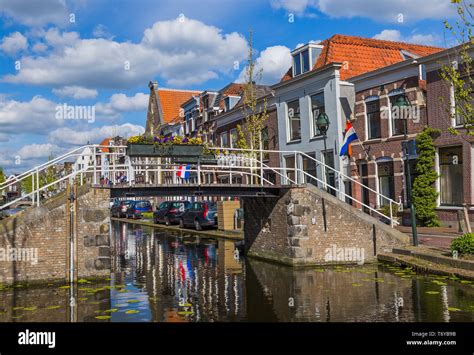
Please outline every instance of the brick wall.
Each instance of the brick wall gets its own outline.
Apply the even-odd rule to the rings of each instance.
[[[472,151],[471,147],[474,142],[474,137],[464,134],[465,130],[463,128],[459,129],[461,135],[454,135],[448,131],[451,124],[451,118],[448,110],[450,89],[446,82],[440,76],[439,71],[432,71],[427,73],[427,84],[428,92],[427,96],[428,118],[428,122],[429,126],[441,130],[441,135],[435,139],[435,143],[436,147],[455,146],[462,146],[463,162],[463,181],[464,203],[470,205],[474,205],[472,197],[472,174],[471,157]],[[442,211],[439,216],[447,220],[457,219],[456,215],[457,211]],[[439,100],[442,96],[444,100]]]
[[[424,102],[424,90],[426,83],[418,80],[418,77],[411,77],[405,79],[357,92],[356,95],[355,118],[352,124],[360,140],[363,140],[363,146],[357,141],[352,144],[353,155],[351,158],[351,170],[353,177],[358,178],[357,166],[362,160],[368,163],[368,186],[372,189],[376,190],[376,168],[375,164],[377,159],[389,158],[393,160],[394,166],[394,199],[398,201],[400,197],[405,200],[404,183],[404,175],[402,142],[404,139],[404,135],[392,136],[389,135],[389,120],[381,117],[381,138],[365,140],[367,136],[366,129],[366,116],[364,100],[369,96],[376,95],[380,97],[380,107],[389,107],[389,99],[388,95],[392,90],[399,89],[404,89],[411,104],[420,106],[420,112],[419,123],[414,120],[408,120],[407,132],[410,139],[423,130],[427,123],[427,119],[426,106]],[[377,197],[375,193],[369,192],[369,204],[374,207],[378,205]],[[357,184],[353,184],[352,189],[355,195],[361,195],[360,186]],[[369,157],[368,162],[363,147],[365,148]]]
[[[304,265],[334,263],[327,259],[328,248],[359,248],[364,250],[365,261],[375,260],[375,254],[381,251],[391,250],[395,246],[409,245],[409,238],[405,235],[325,192],[311,186],[306,188],[293,188],[289,190],[279,199],[248,198],[244,200],[245,220],[245,239],[248,255],[291,265]],[[324,209],[326,217],[326,229],[324,225]]]
[[[33,263],[29,260],[16,261],[5,259],[0,261],[0,282],[10,283],[21,282],[31,282],[51,280],[64,280],[68,277],[69,231],[66,210],[66,198],[64,194],[48,201],[40,207],[32,207],[0,223],[0,249],[5,251],[9,248],[37,249],[37,264]],[[85,185],[79,190],[76,211],[77,260],[79,273],[78,277],[98,277],[107,275],[111,272],[107,268],[111,261],[107,259],[109,244],[109,213],[108,209],[109,195],[109,190],[90,189]]]

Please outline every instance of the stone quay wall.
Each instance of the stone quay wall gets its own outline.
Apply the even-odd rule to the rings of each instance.
[[[279,198],[244,198],[245,236],[245,248],[248,255],[267,260],[295,266],[330,264],[352,264],[375,261],[378,252],[390,252],[392,248],[404,246],[409,244],[409,237],[375,218],[368,215],[322,190],[309,185],[308,187],[291,188]]]

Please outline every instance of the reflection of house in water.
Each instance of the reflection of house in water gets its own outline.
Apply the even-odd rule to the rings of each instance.
[[[133,282],[143,284],[144,290],[148,293],[153,321],[173,321],[179,320],[198,321],[241,320],[245,314],[245,299],[244,276],[240,262],[234,256],[234,242],[219,242],[208,240],[200,240],[193,236],[175,236],[163,233],[157,230],[125,227],[127,228],[114,228],[120,232],[114,236],[115,260],[122,259],[123,263],[115,261],[113,264],[117,279],[126,276],[123,272],[125,268],[131,267],[136,273]]]

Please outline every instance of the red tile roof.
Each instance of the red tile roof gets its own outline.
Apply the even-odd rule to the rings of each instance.
[[[324,46],[312,70],[318,69],[328,64],[337,62],[344,63],[340,70],[341,80],[346,80],[352,77],[390,65],[405,60],[401,52],[403,50],[418,56],[425,56],[443,50],[443,48],[401,42],[397,42],[337,34],[320,43]],[[292,77],[292,68],[290,68],[280,81],[290,80]]]
[[[163,123],[168,123],[179,117],[180,107],[183,103],[190,99],[194,95],[198,95],[201,91],[179,90],[158,88],[157,93],[160,101],[163,114]]]
[[[111,138],[106,138],[102,140],[99,145],[102,146],[109,146],[110,142],[113,139]],[[100,148],[99,149],[103,152],[109,152],[109,148],[102,147]]]

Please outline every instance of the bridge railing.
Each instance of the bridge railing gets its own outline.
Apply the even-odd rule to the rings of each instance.
[[[86,179],[94,185],[106,185],[113,186],[126,184],[130,186],[143,183],[149,185],[172,184],[180,185],[191,184],[201,185],[206,184],[215,184],[220,181],[229,184],[243,184],[263,186],[282,185],[299,186],[309,182],[316,182],[316,186],[332,193],[340,199],[361,206],[375,215],[389,220],[392,226],[399,224],[392,214],[393,206],[400,207],[400,203],[363,184],[352,177],[304,152],[257,149],[222,148],[214,147],[208,148],[215,153],[213,159],[209,158],[202,162],[199,160],[194,164],[175,163],[171,158],[133,158],[126,155],[126,146],[111,146],[87,145],[74,149],[67,153],[31,169],[0,185],[0,191],[27,179],[31,179],[31,191],[0,207],[4,208],[26,198],[31,198],[33,203],[39,205],[42,192],[52,189],[56,192],[62,191],[58,187],[67,180],[78,178],[81,184]],[[346,193],[343,182],[348,182],[374,194],[381,205],[388,204],[391,212],[387,216],[376,208]],[[40,183],[50,167],[72,159],[77,160],[73,170],[46,183]],[[177,178],[178,168],[187,166],[190,179]],[[284,166],[283,161],[289,158],[293,159],[294,166]],[[145,174],[143,181],[139,181],[139,174]],[[331,173],[334,177],[333,183],[328,179]],[[303,165],[312,163],[312,170]],[[318,178],[318,167],[321,173]]]

